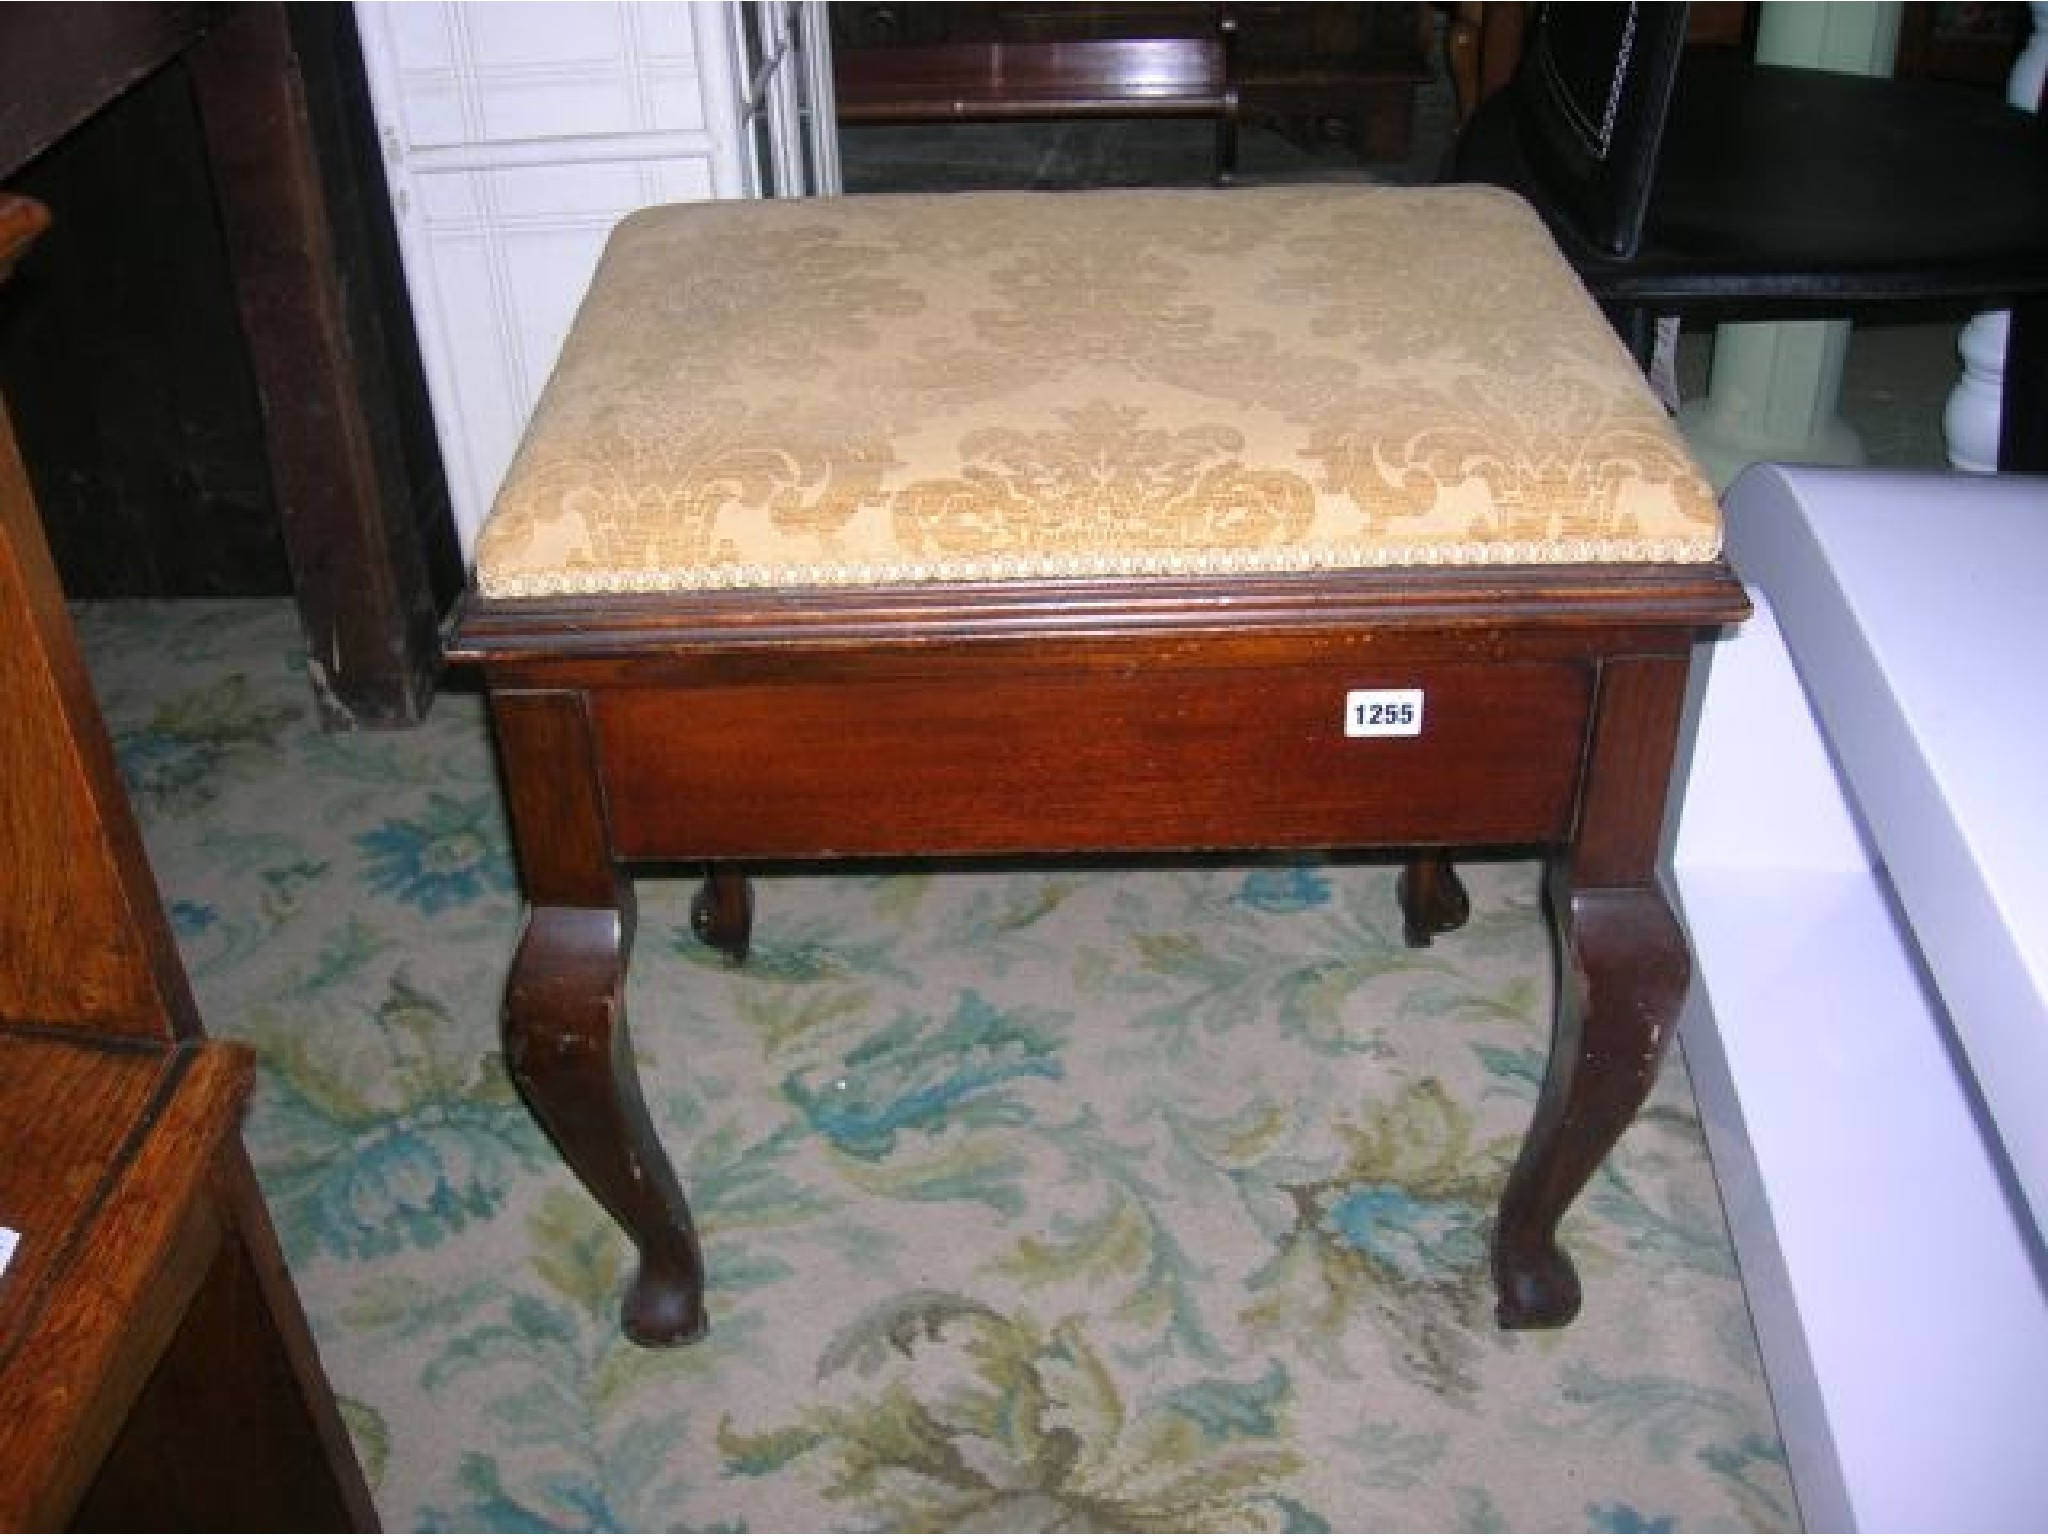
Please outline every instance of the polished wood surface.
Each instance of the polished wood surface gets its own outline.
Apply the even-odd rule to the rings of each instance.
[[[71,1519],[72,1528],[128,1532],[171,1527],[210,1531],[375,1531],[379,1524],[373,1500],[333,1396],[246,1153],[237,1134],[222,1145],[208,1191],[225,1231],[201,1282]]]
[[[78,650],[4,409],[0,409],[0,882],[0,1217],[21,1239],[0,1287],[0,1527],[283,1531],[375,1528],[376,1514],[238,1134],[254,1071],[247,1049],[206,1040]],[[0,274],[45,223],[41,209],[0,193]]]
[[[201,1282],[226,1225],[209,1184],[217,1156],[239,1118],[254,1072],[247,1053],[224,1045],[115,1043],[91,1035],[0,1027],[0,1166],[6,1166],[6,1218],[24,1236],[0,1292],[0,1523],[14,1530],[69,1524]]]
[[[846,124],[1142,116],[1204,116],[1218,119],[1221,175],[1233,168],[1237,127],[1252,120],[1303,141],[1347,141],[1367,160],[1400,160],[1411,152],[1417,90],[1430,78],[1431,8],[1421,5],[1257,3],[1035,3],[1031,0],[944,4],[838,3],[829,8],[839,121]]]
[[[1212,119],[1216,125],[1214,175],[1226,182],[1235,172],[1238,102],[1230,64],[1233,26],[1225,7],[1211,7],[1216,16],[1204,31],[1187,35],[1066,38],[943,43],[834,52],[834,96],[839,123],[850,126],[931,122],[993,122],[1102,117],[1188,117]]]
[[[1509,1327],[1561,1325],[1577,1313],[1579,1280],[1555,1238],[1559,1220],[1641,1105],[1672,1032],[1689,965],[1682,935],[1655,883],[1654,866],[1691,648],[1702,633],[1747,611],[1739,583],[1720,565],[1377,572],[1209,581],[1137,580],[470,604],[453,655],[485,670],[529,915],[505,995],[504,1038],[523,1092],[571,1166],[631,1236],[642,1258],[622,1309],[626,1332],[643,1343],[678,1343],[703,1331],[702,1263],[683,1196],[641,1101],[623,1004],[634,927],[630,871],[639,860],[707,860],[713,870],[696,908],[700,934],[729,953],[744,953],[750,917],[741,870],[749,857],[1422,847],[1403,886],[1411,939],[1419,943],[1462,919],[1450,853],[1510,845],[1547,857],[1564,982],[1543,1095],[1501,1206],[1494,1249],[1500,1320]],[[1412,741],[1352,740],[1342,734],[1347,689],[1422,687],[1433,727]]]
[[[197,1015],[173,941],[159,918],[138,829],[126,802],[103,730],[80,727],[97,721],[97,709],[5,409],[0,406],[0,701],[0,848],[7,850],[0,880],[6,898],[0,924],[0,1021],[55,1020],[116,1034],[197,1034]],[[0,193],[0,279],[47,221],[35,204]]]
[[[1116,115],[1218,115],[1229,109],[1222,38],[1162,37],[1018,43],[947,44],[875,51],[844,72],[834,86],[840,121],[852,124],[951,120],[978,121]]]
[[[1368,824],[1381,844],[1536,842],[1561,836],[1571,817],[1575,765],[1544,749],[1584,734],[1592,676],[1570,662],[1501,663],[1372,638],[1191,648],[1179,637],[1062,646],[1040,639],[960,654],[804,658],[778,675],[706,688],[602,690],[592,701],[616,853],[625,858],[695,857],[746,860],[812,855],[950,855],[1341,846]],[[1428,686],[1430,728],[1420,739],[1348,740],[1332,730],[1349,688]]]

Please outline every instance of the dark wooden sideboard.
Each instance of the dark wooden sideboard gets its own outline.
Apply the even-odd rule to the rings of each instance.
[[[440,675],[440,624],[463,575],[384,191],[350,7],[346,5],[91,3],[0,7],[0,187],[35,197],[55,218],[50,235],[24,259],[0,334],[0,377],[14,396],[21,442],[62,571],[88,571],[108,584],[77,595],[248,595],[269,561],[300,609],[314,696],[330,726],[402,726],[422,718]]]
[[[1273,126],[1293,136],[1344,139],[1366,160],[1402,160],[1411,148],[1416,91],[1430,78],[1435,7],[1421,4],[1143,3],[1048,3],[1044,0],[933,4],[841,0],[830,7],[832,54],[842,125],[1077,117],[1193,116]]]

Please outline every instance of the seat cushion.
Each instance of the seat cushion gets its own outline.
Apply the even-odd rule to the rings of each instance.
[[[909,195],[662,205],[617,226],[476,547],[476,585],[489,597],[1172,574],[1200,576],[1417,565],[1709,560],[1719,552],[1720,521],[1713,495],[1635,365],[1525,203],[1494,188],[1329,187]]]

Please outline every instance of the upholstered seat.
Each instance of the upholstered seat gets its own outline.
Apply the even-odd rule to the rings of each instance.
[[[1450,854],[1518,847],[1546,857],[1564,965],[1546,1083],[1492,1234],[1500,1320],[1518,1328],[1567,1322],[1581,1294],[1556,1224],[1649,1091],[1686,983],[1685,941],[1654,881],[1658,836],[1693,644],[1746,606],[1722,561],[1717,505],[1641,375],[1527,206],[1497,190],[1344,187],[878,197],[657,207],[618,227],[478,544],[475,582],[450,656],[484,668],[529,916],[505,992],[506,1059],[531,1108],[640,1252],[622,1319],[637,1341],[683,1342],[706,1327],[703,1264],[686,1200],[641,1099],[622,1015],[637,865],[696,862],[712,871],[694,911],[700,936],[740,959],[752,924],[745,865],[794,859],[1384,848],[1411,855],[1400,896],[1411,943],[1452,931],[1465,917]]]
[[[1710,560],[1720,547],[1716,503],[1635,367],[1525,204],[1490,189],[1308,188],[882,197],[658,207],[632,216],[617,230],[477,548],[477,585],[491,597],[1108,576],[1233,574],[1418,565]]]

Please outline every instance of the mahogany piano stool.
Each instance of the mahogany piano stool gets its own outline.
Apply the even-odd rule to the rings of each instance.
[[[1563,977],[1546,1078],[1492,1235],[1501,1324],[1563,1325],[1581,1298],[1557,1225],[1650,1090],[1690,977],[1687,947],[1654,873],[1692,647],[1747,606],[1721,555],[1719,508],[1638,370],[1527,206],[1496,189],[1352,187],[901,195],[653,207],[616,228],[480,539],[452,656],[483,671],[528,911],[504,998],[506,1059],[538,1121],[639,1250],[622,1317],[633,1340],[675,1344],[705,1329],[702,1258],[682,1189],[644,1108],[623,1015],[636,863],[702,862],[697,931],[738,959],[748,945],[750,860],[1387,849],[1408,857],[1401,895],[1411,944],[1463,920],[1452,854],[1543,855]]]

